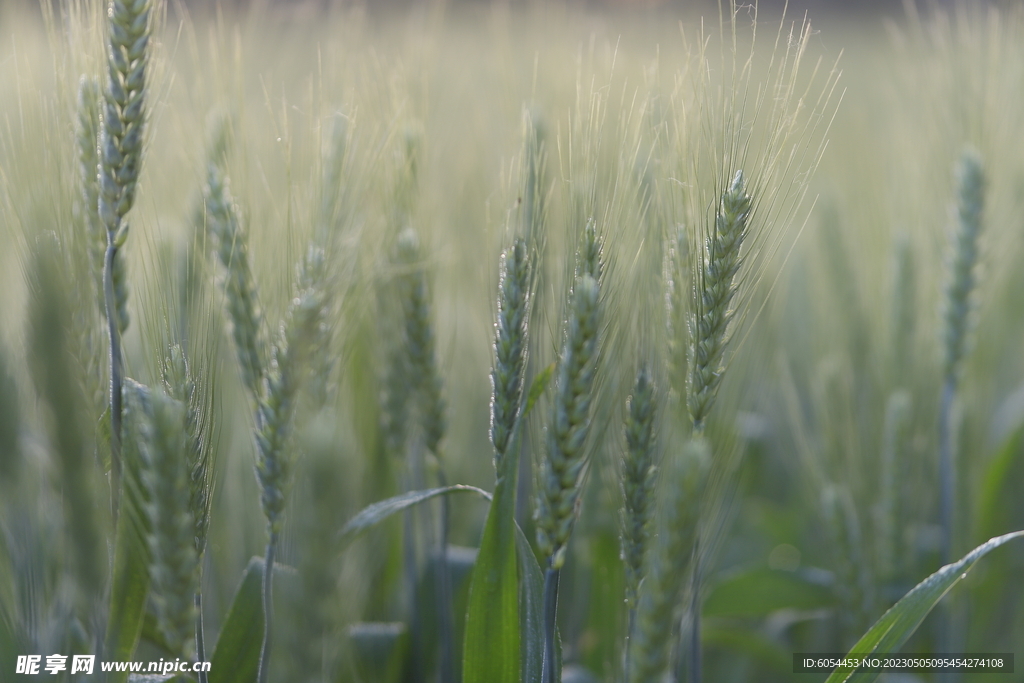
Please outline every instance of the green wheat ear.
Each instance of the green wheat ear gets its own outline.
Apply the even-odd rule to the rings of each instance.
[[[972,303],[971,299],[976,283],[975,268],[978,260],[979,238],[982,227],[982,215],[984,203],[985,178],[981,159],[977,152],[968,150],[963,153],[957,168],[958,195],[956,228],[953,234],[948,280],[945,289],[943,319],[944,370],[947,377],[954,377],[958,374],[966,352]]]
[[[194,524],[193,532],[195,549],[201,558],[205,548],[212,502],[213,464],[214,459],[211,397],[212,391],[202,390],[181,345],[172,344],[163,362],[162,373],[163,388],[168,396],[182,405],[183,413],[183,459],[188,481],[188,509]]]
[[[695,430],[701,430],[715,400],[723,369],[725,348],[729,340],[729,327],[735,313],[732,304],[737,288],[736,276],[742,264],[741,247],[746,234],[752,201],[745,188],[745,178],[742,171],[737,171],[728,189],[722,194],[707,245],[707,252],[700,263],[695,294],[695,309],[693,319],[693,355],[688,400],[688,407]]]
[[[108,245],[122,246],[127,236],[128,226],[124,218],[134,204],[143,153],[147,70],[150,54],[152,0],[111,0],[108,10],[108,77],[105,91],[100,144],[98,210],[99,217],[106,229]],[[122,258],[118,259],[115,251],[112,274],[119,330],[122,334],[127,327],[127,282]]]
[[[585,466],[584,447],[589,430],[597,367],[601,321],[600,283],[587,273],[577,278],[571,294],[572,309],[566,323],[565,341],[558,361],[555,391],[546,454],[540,465],[540,478],[536,512],[537,540],[541,554],[546,558],[551,569],[560,569],[565,560],[565,550],[575,521],[581,488],[581,476]]]
[[[263,315],[256,286],[249,261],[248,240],[229,189],[229,181],[214,157],[209,164],[204,196],[207,229],[212,238],[217,257],[223,268],[223,285],[234,344],[244,385],[257,402],[263,394],[263,380],[266,370],[266,346]]]
[[[196,547],[195,522],[191,511],[190,476],[188,459],[187,410],[184,404],[159,391],[150,392],[149,407],[141,429],[142,480],[148,495],[146,507],[150,528],[149,536],[151,592],[160,631],[172,652],[191,659],[195,657],[195,594],[199,586],[199,554]]]
[[[436,456],[440,454],[439,445],[446,431],[445,403],[442,394],[443,382],[436,363],[436,342],[426,275],[421,262],[421,252],[418,236],[412,228],[406,228],[398,237],[398,258],[406,270],[399,278],[399,292],[403,313],[405,339],[409,376],[420,396],[420,423],[428,450]]]
[[[495,450],[496,458],[499,462],[506,452],[522,406],[523,385],[527,354],[527,329],[531,279],[531,266],[526,242],[518,238],[502,257],[494,347],[495,359],[491,374],[492,386],[491,415],[491,440]]]
[[[622,512],[622,555],[625,562],[626,576],[626,603],[631,611],[635,608],[640,584],[643,574],[643,563],[648,544],[655,492],[656,475],[654,422],[655,412],[655,395],[653,381],[647,367],[642,367],[637,374],[633,390],[627,402],[627,414],[625,422],[625,432],[627,448],[622,461],[621,483],[624,501]]]
[[[266,395],[260,401],[258,409],[257,454],[256,474],[261,488],[261,503],[273,538],[281,532],[287,490],[290,479],[291,462],[287,455],[287,441],[292,429],[294,412],[299,389],[308,372],[308,360],[324,322],[324,293],[322,287],[324,264],[323,251],[312,248],[301,265],[298,289],[289,306],[285,321],[282,326],[280,339],[273,351],[273,361],[266,378]]]
[[[76,137],[80,179],[81,209],[81,218],[88,235],[89,263],[101,316],[105,314],[103,279],[104,255],[107,239],[106,231],[99,215],[99,148],[102,92],[98,79],[83,76],[79,83]]]

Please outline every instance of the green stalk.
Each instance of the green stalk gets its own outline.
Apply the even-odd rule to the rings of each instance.
[[[264,573],[262,587],[262,601],[264,621],[264,626],[257,681],[261,683],[267,683],[268,678],[269,661],[272,644],[272,582],[274,559],[277,543],[277,535],[276,531],[271,531],[266,549]]]
[[[202,595],[200,590],[195,591],[194,601],[196,616],[196,648],[197,662],[207,662],[205,642],[202,607]],[[208,678],[208,672],[203,670],[198,673],[198,677],[199,683],[209,683]]]
[[[544,645],[543,656],[542,683],[558,683],[561,674],[557,671],[557,664],[555,652],[557,602],[560,570],[550,566],[545,573],[543,604],[544,614]]]
[[[108,242],[105,254],[103,275],[104,293],[109,340],[109,371],[110,383],[109,398],[111,429],[111,511],[115,524],[118,515],[121,474],[122,384],[123,380],[123,361],[114,294],[113,272],[117,251],[114,232],[108,232]]]

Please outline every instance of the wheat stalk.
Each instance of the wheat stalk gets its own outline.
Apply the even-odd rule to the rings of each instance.
[[[107,244],[104,262],[104,296],[110,346],[110,398],[112,485],[112,507],[116,517],[122,464],[120,460],[123,364],[120,338],[127,326],[127,281],[120,249],[127,239],[128,225],[124,218],[133,205],[142,161],[145,109],[146,79],[150,51],[152,0],[110,0],[107,25],[108,35],[107,65],[108,77],[105,90],[100,142],[98,214],[106,230]]]
[[[535,518],[538,547],[546,565],[544,593],[544,646],[542,683],[554,683],[557,679],[555,652],[555,627],[559,574],[565,560],[566,547],[576,519],[582,486],[583,473],[587,463],[584,447],[589,433],[600,345],[601,317],[600,280],[603,268],[601,242],[591,221],[584,232],[584,242],[577,254],[576,275],[569,297],[570,311],[565,323],[564,338],[557,365],[551,420],[548,429],[546,458],[540,462]]]
[[[670,460],[663,473],[658,491],[659,508],[656,542],[647,555],[644,567],[644,579],[640,592],[635,624],[628,647],[628,683],[646,683],[657,680],[667,667],[673,628],[673,612],[679,601],[687,574],[695,563],[700,498],[710,464],[710,450],[704,438],[696,437],[688,442],[680,455]]]
[[[324,274],[326,267],[322,250],[310,248],[300,268],[297,293],[290,303],[279,341],[273,350],[273,361],[266,376],[266,389],[257,409],[257,451],[256,472],[261,491],[261,505],[268,524],[269,537],[265,559],[263,587],[263,602],[265,625],[258,677],[259,683],[266,683],[271,645],[272,581],[275,553],[282,526],[287,491],[290,481],[291,462],[286,447],[292,429],[295,407],[301,382],[308,376],[309,358],[323,326],[325,313]]]

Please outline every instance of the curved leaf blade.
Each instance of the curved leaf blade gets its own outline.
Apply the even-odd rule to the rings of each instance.
[[[473,492],[489,500],[493,496],[482,489],[467,485],[452,485],[444,487],[407,492],[372,504],[366,507],[349,520],[339,533],[339,538],[345,542],[349,542],[359,535],[387,519],[394,514],[437,497],[454,493],[465,492]]]
[[[542,676],[544,639],[543,573],[528,540],[520,527],[516,524],[516,544],[521,584],[521,594],[520,598],[521,620],[522,664],[523,681],[540,681]]]
[[[262,584],[265,564],[262,557],[252,557],[244,573],[218,637],[213,654],[208,678],[210,683],[254,683],[257,674],[262,643],[264,618],[262,600]]]
[[[944,566],[916,586],[882,616],[849,652],[851,657],[893,653],[909,638],[940,599],[964,576],[977,561],[994,549],[1012,540],[1024,537],[1024,531],[1018,531],[990,539],[957,562]],[[825,683],[869,683],[878,677],[878,672],[857,672],[848,667],[835,669]]]

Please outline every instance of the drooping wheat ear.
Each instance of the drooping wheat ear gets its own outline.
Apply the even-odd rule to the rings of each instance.
[[[699,436],[687,443],[683,451],[669,460],[663,472],[658,490],[657,539],[646,558],[643,584],[640,589],[635,626],[629,645],[628,683],[646,683],[659,680],[667,665],[673,630],[673,611],[678,604],[687,575],[693,565],[699,512],[699,499],[707,478],[710,460],[709,444]]]
[[[404,324],[404,333],[408,358],[408,370],[420,397],[420,420],[426,446],[431,453],[439,456],[439,444],[446,430],[445,406],[442,391],[443,384],[435,359],[435,337],[426,274],[421,263],[420,246],[418,236],[412,228],[407,228],[398,236],[398,258],[407,270],[402,275],[399,282]]]
[[[707,252],[701,262],[696,284],[693,322],[693,356],[688,401],[688,407],[695,430],[701,431],[715,399],[722,374],[725,348],[729,339],[729,325],[734,315],[732,301],[737,290],[736,277],[742,262],[740,251],[745,236],[752,203],[751,198],[746,192],[743,171],[737,171],[728,189],[723,193],[707,243]]]
[[[495,360],[491,375],[492,383],[491,418],[491,439],[495,450],[496,460],[500,461],[506,452],[522,406],[523,385],[527,354],[527,328],[530,293],[531,268],[526,241],[518,239],[502,255],[494,346]]]
[[[323,252],[312,248],[301,266],[297,292],[289,306],[279,342],[273,350],[273,362],[266,377],[266,395],[260,402],[258,409],[257,458],[256,471],[261,490],[261,503],[271,533],[274,537],[280,532],[290,471],[290,461],[287,456],[286,443],[291,430],[296,399],[301,384],[308,374],[308,358],[324,320],[324,296],[316,273],[323,269]]]
[[[685,397],[690,333],[688,324],[692,294],[692,281],[689,260],[689,244],[685,229],[680,224],[667,246],[665,273],[666,287],[665,292],[670,381],[670,386],[675,395],[681,398]]]
[[[213,446],[211,440],[212,432],[210,424],[211,414],[209,398],[213,393],[200,391],[194,374],[183,349],[179,344],[172,344],[163,363],[162,372],[163,387],[168,396],[183,405],[183,453],[188,479],[188,509],[194,524],[193,534],[195,549],[200,558],[204,552],[212,504]]]
[[[228,180],[218,164],[210,163],[204,195],[207,215],[206,223],[214,242],[217,256],[224,269],[223,285],[236,353],[239,361],[243,382],[257,401],[262,397],[266,362],[264,322],[255,282],[250,268],[246,234],[242,226],[228,186]]]
[[[549,427],[546,457],[541,461],[536,516],[538,546],[550,569],[559,570],[564,563],[566,546],[574,524],[580,493],[580,476],[585,466],[584,445],[589,431],[599,349],[599,334],[601,323],[600,283],[589,274],[582,274],[575,282],[571,295],[571,311],[566,323],[565,338],[558,362],[553,412]]]
[[[82,76],[79,83],[76,140],[79,165],[82,221],[88,234],[89,263],[101,316],[105,314],[105,307],[103,283],[103,265],[107,239],[106,230],[99,216],[99,182],[98,178],[99,158],[99,143],[102,93],[98,79]]]
[[[143,461],[142,479],[149,498],[146,507],[150,525],[149,533],[151,592],[160,631],[172,652],[192,659],[195,654],[193,631],[195,624],[194,596],[198,588],[199,564],[195,541],[195,523],[190,510],[190,493],[186,430],[187,410],[183,404],[158,390],[151,393],[151,412],[142,429],[143,441],[140,448]]]
[[[957,169],[958,198],[956,227],[952,237],[952,245],[948,279],[945,289],[943,319],[944,375],[955,383],[966,350],[973,291],[975,287],[975,267],[978,260],[978,241],[982,226],[982,214],[984,203],[985,178],[981,159],[976,152],[969,150],[963,153]]]
[[[631,613],[635,608],[640,582],[643,577],[643,563],[648,543],[655,491],[656,475],[654,427],[655,406],[653,382],[649,370],[643,366],[637,374],[633,391],[627,402],[625,429],[627,448],[622,461],[622,487],[624,502],[622,513],[622,555],[625,562],[626,576],[626,603]]]

